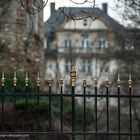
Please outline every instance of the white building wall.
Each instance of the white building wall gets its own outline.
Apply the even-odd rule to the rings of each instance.
[[[63,76],[65,73],[65,59],[61,58],[60,57],[57,61],[58,65],[59,73],[60,71],[60,76]]]
[[[49,80],[48,79],[50,75],[52,79],[55,79],[56,77],[56,62],[53,60],[48,60],[46,63],[46,69],[45,76],[45,80]]]
[[[99,49],[97,53],[97,49],[99,46],[98,42],[97,42],[100,37],[104,37],[108,39],[108,46],[111,51],[115,46],[115,33],[111,31],[110,30],[105,22],[101,19],[97,19],[93,22],[89,17],[88,20],[88,26],[84,26],[83,24],[83,20],[79,20],[75,21],[71,20],[68,22],[62,25],[61,28],[56,31],[56,38],[55,43],[56,41],[56,47],[58,50],[58,54],[61,53],[61,55],[58,55],[57,63],[59,68],[55,70],[59,72],[59,76],[64,78],[64,84],[69,84],[70,82],[70,73],[66,73],[65,70],[65,62],[67,58],[67,53],[69,56],[69,52],[66,53],[64,42],[65,39],[69,39],[72,41],[71,44],[72,49],[74,48],[75,53],[77,53],[77,55],[75,58],[75,65],[77,72],[77,85],[76,90],[79,94],[82,90],[82,83],[83,79],[87,79],[87,84],[93,86],[93,81],[96,77],[99,81],[99,87],[103,84],[105,80],[110,78],[114,74],[115,76],[115,71],[118,67],[117,61],[114,59],[109,60],[106,56],[104,57],[99,57],[103,55],[108,55],[108,52],[104,52],[100,53]],[[82,60],[87,58],[81,57],[81,53],[84,53],[81,47],[82,38],[82,34],[88,34],[89,45],[91,49],[90,50],[90,51],[94,55],[88,58],[91,60],[91,73],[85,73],[81,71],[82,67]],[[108,65],[108,71],[104,73],[104,68],[107,67]],[[103,68],[103,72],[101,74],[101,72],[102,67]],[[88,52],[87,54],[85,53],[88,57]],[[73,56],[70,57],[73,58]]]
[[[84,18],[83,20],[79,20],[73,21],[75,20],[70,20],[70,21],[64,24],[64,29],[69,29],[73,30],[77,29],[81,30],[79,29],[84,30],[88,30],[86,29],[91,30],[95,29],[98,30],[107,29],[107,25],[100,19],[97,19],[93,21],[91,18],[86,18],[87,22],[87,26],[84,26],[83,22],[84,24]]]

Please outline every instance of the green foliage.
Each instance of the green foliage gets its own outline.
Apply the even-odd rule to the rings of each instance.
[[[94,110],[92,108],[88,107],[86,109],[86,121],[87,125],[92,125],[95,121],[95,117]]]
[[[37,98],[31,99],[27,99],[27,104],[26,106],[25,99],[21,98],[23,99],[18,99],[16,102],[16,108],[17,110],[21,110],[25,111],[25,110],[29,113],[36,113],[38,109],[37,107],[38,101],[37,103]],[[39,102],[39,113],[42,114],[48,112],[48,100],[46,99],[40,99]]]
[[[71,122],[72,117],[71,119],[72,112],[72,108],[71,101],[69,98],[64,98],[63,101],[63,107],[64,105],[63,111],[63,115],[65,119],[65,121],[66,119],[68,123],[72,123]]]
[[[42,125],[47,121],[48,123],[49,109],[49,102],[48,97],[39,97],[39,108],[38,105],[38,97],[36,96],[28,96],[29,95],[21,97],[16,97],[16,111],[17,115],[18,115],[24,119],[28,112],[29,119],[29,123],[30,121],[32,127],[35,128],[36,128],[37,123],[33,123],[36,121],[37,116],[37,112],[39,113],[40,117],[40,123],[41,129],[46,128]],[[60,125],[61,111],[61,97],[59,96],[55,97],[52,97],[51,100],[52,100],[51,107],[51,115],[53,122],[52,121],[53,128],[54,130],[58,130]],[[72,101],[70,97],[63,97],[63,113],[64,127],[70,128],[71,130],[72,118]],[[79,130],[83,130],[83,118],[84,114],[83,109],[83,105],[78,104],[76,100],[75,101],[75,120],[76,130],[81,131]],[[5,75],[6,82],[5,83],[5,92],[12,93],[13,91],[13,85],[14,71],[11,69],[7,71]],[[20,94],[21,93],[25,93],[25,73],[23,72],[18,71],[16,77],[17,77],[17,81],[16,92]],[[91,128],[91,124],[92,126],[94,122],[94,110],[88,107],[86,107],[86,125]],[[29,80],[29,84],[28,89],[26,92],[34,92],[35,90],[35,88],[33,86],[33,81],[31,80]],[[6,97],[5,100],[8,104],[9,101],[10,103],[13,102],[13,98]],[[22,113],[22,117],[21,115]]]
[[[23,98],[16,101],[16,108],[17,110],[21,110],[26,112],[26,111],[30,114],[34,116],[38,110],[37,105],[37,97],[33,97],[32,99],[28,99],[28,102],[26,106],[25,102],[25,98],[24,100]],[[63,97],[63,119],[65,123],[63,124],[66,125],[67,127],[71,127],[72,119],[72,108],[71,99],[68,97]],[[61,102],[60,97],[52,97],[51,112],[52,110],[51,115],[53,116],[51,116],[54,121],[53,120],[53,125],[54,129],[57,129],[55,125],[55,124],[59,122],[61,115]],[[76,129],[80,131],[81,130],[83,129],[83,118],[84,114],[83,109],[83,105],[78,104],[75,99],[75,119]],[[42,123],[47,119],[49,108],[49,102],[47,97],[41,97],[39,101],[39,112],[41,119]],[[94,122],[94,110],[89,107],[86,107],[86,123],[87,127],[90,127]]]
[[[76,102],[75,103],[75,123],[77,127],[78,130],[79,128],[79,130],[83,128],[84,118],[84,112],[83,105],[79,104]],[[68,123],[69,121],[69,124],[71,124],[72,118],[72,107],[71,100],[67,98],[64,98],[63,103],[64,101],[63,107],[64,111],[63,109],[63,114],[65,121],[66,119]],[[95,120],[94,111],[94,110],[89,107],[86,107],[86,125],[89,126],[93,124]]]

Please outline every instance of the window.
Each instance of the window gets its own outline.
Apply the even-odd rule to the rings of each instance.
[[[105,67],[104,72],[107,73],[109,72],[109,67],[107,67],[109,66]]]
[[[102,51],[107,48],[108,48],[108,41],[104,38],[100,38],[98,44],[99,42],[99,49]]]
[[[65,63],[65,72],[68,72],[66,73],[70,72],[71,68],[71,63],[72,65],[71,60],[66,60]]]
[[[64,47],[67,48],[71,48],[71,40],[69,39],[65,39],[64,42]]]
[[[125,42],[125,50],[134,50],[134,46],[133,43],[134,45],[133,41],[127,40]]]
[[[100,72],[106,74],[109,72],[109,66],[103,66],[100,68]]]
[[[88,48],[89,46],[89,44],[88,35],[82,35],[82,48]]]
[[[38,31],[38,14],[31,14],[29,15],[28,13],[27,18],[27,25],[26,23],[27,27],[27,32],[33,32],[37,33]]]
[[[91,71],[91,61],[89,60],[83,60],[82,69],[83,73],[84,72],[90,73]]]

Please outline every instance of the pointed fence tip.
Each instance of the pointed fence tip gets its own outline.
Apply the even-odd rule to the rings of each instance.
[[[1,83],[2,87],[6,86],[5,85],[5,74],[3,70],[2,74]]]
[[[41,86],[40,85],[40,81],[41,81],[40,77],[40,73],[38,71],[37,75],[37,79],[36,84],[37,82],[37,87]]]
[[[94,79],[94,87],[97,87],[98,85],[98,79],[96,79],[98,78]]]
[[[28,87],[29,82],[28,73],[27,71],[25,74],[25,86]]]
[[[128,83],[130,89],[132,86],[132,79],[131,74],[129,74],[129,78]]]
[[[87,80],[85,79],[83,79],[83,85],[85,88],[87,84]]]
[[[15,70],[14,74],[13,83],[14,87],[18,86],[17,85],[17,74]]]

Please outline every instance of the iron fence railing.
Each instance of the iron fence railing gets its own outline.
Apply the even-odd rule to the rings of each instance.
[[[86,79],[83,80],[83,93],[79,94],[75,93],[76,72],[74,68],[70,71],[71,90],[71,94],[65,94],[63,91],[63,79],[60,79],[60,94],[56,94],[52,93],[52,80],[50,77],[48,80],[48,88],[49,86],[48,94],[40,92],[40,79],[39,74],[36,81],[37,93],[28,93],[28,85],[29,81],[27,73],[25,79],[25,93],[17,93],[16,90],[17,82],[16,73],[14,74],[13,83],[13,93],[5,93],[5,80],[4,73],[2,74],[1,83],[1,91],[0,95],[1,101],[1,125],[0,123],[1,129],[0,136],[2,140],[10,136],[12,139],[16,139],[18,137],[23,137],[27,140],[34,139],[40,140],[49,139],[49,140],[56,139],[66,140],[67,139],[78,140],[77,136],[83,136],[79,139],[86,140],[91,139],[98,140],[102,139],[111,140],[111,138],[118,140],[124,140],[123,136],[130,140],[135,139],[140,136],[140,132],[133,130],[132,123],[133,123],[132,118],[132,99],[140,99],[140,95],[132,95],[132,83],[131,76],[129,77],[128,86],[128,94],[121,94],[120,89],[120,84],[121,84],[119,76],[117,82],[117,94],[109,94],[109,82],[107,79],[105,82],[106,93],[102,94],[98,93],[98,81],[96,78],[94,81],[94,89],[93,94],[89,95],[86,94]],[[52,119],[52,103],[53,99],[59,97],[60,101],[60,129],[57,131],[53,130],[52,125],[53,120]],[[48,110],[47,114],[48,118],[48,128],[42,131],[40,128],[40,119],[41,115],[39,110],[40,108],[40,101],[43,97],[48,99]],[[36,121],[35,123],[37,126],[36,130],[34,131],[28,128],[29,115],[27,110],[28,106],[28,101],[33,98],[37,99],[36,100]],[[129,131],[125,132],[121,131],[121,99],[128,99],[128,106],[129,110],[128,112],[129,116],[128,123]],[[71,131],[64,130],[64,119],[63,114],[64,108],[63,103],[65,96],[71,100]],[[105,122],[106,126],[106,130],[99,131],[98,125],[99,127],[98,116],[98,98],[102,98],[101,97],[105,99],[105,104],[106,108],[105,113],[106,117]],[[17,125],[17,120],[21,118],[17,118],[17,111],[16,104],[19,98],[25,99],[25,116],[24,120],[25,126],[20,132]],[[93,98],[94,106],[92,106],[95,115],[95,119],[93,124],[94,126],[94,130],[90,131],[87,130],[87,113],[86,108],[87,104],[85,103],[87,102],[86,98],[89,97]],[[84,101],[81,105],[83,108],[83,116],[81,116],[83,119],[83,127],[80,132],[76,130],[76,114],[75,110],[76,104],[76,98],[79,97]],[[116,131],[111,131],[110,128],[111,125],[110,120],[110,104],[109,100],[112,98],[117,100],[117,114],[118,114],[116,122],[117,122]],[[6,124],[5,119],[5,106],[6,98],[10,98],[12,103],[13,109],[10,114],[12,114],[10,118],[12,122],[11,131],[7,130],[5,124]],[[68,138],[64,137],[69,134]],[[58,137],[54,138],[55,134]],[[45,135],[46,137],[41,138]],[[87,136],[91,136],[90,138]]]

